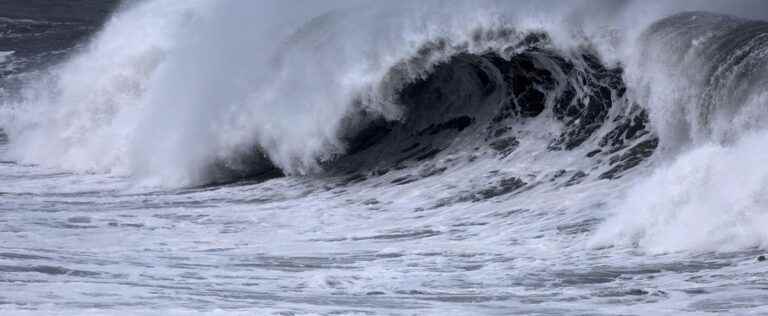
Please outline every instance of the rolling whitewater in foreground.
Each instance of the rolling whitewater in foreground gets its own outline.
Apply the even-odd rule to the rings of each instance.
[[[763,315],[768,314],[768,133],[768,4],[763,1],[455,1],[9,0],[0,1],[0,315]]]

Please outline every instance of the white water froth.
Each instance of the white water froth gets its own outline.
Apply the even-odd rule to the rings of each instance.
[[[630,190],[627,198],[614,208],[616,215],[601,227],[591,241],[593,247],[613,245],[638,246],[651,253],[660,253],[690,250],[699,252],[712,251],[736,251],[746,249],[768,247],[768,213],[765,208],[768,203],[768,170],[764,167],[768,158],[768,133],[762,132],[748,137],[731,146],[711,144],[697,148],[678,157],[671,164],[659,168],[649,177]]]

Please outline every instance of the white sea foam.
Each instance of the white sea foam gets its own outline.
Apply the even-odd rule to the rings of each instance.
[[[592,246],[620,245],[625,246],[636,245],[649,252],[660,253],[685,250],[704,251],[733,251],[768,246],[768,213],[766,209],[768,193],[768,170],[764,167],[768,157],[768,133],[760,132],[749,136],[732,145],[705,145],[683,154],[668,165],[658,168],[651,176],[629,191],[627,199],[614,208],[616,215],[601,227],[592,240]]]

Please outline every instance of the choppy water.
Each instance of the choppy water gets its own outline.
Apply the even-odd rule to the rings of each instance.
[[[77,175],[5,162],[2,167],[3,180],[0,260],[2,309],[11,314],[138,314],[207,312],[217,314],[255,313],[336,314],[541,314],[633,314],[723,312],[764,313],[768,286],[766,266],[755,261],[758,251],[648,256],[630,249],[584,250],[578,244],[597,225],[597,220],[568,220],[569,212],[557,209],[557,204],[535,210],[509,208],[511,203],[492,202],[449,209],[425,210],[411,208],[415,188],[362,190],[329,184],[325,180],[293,178],[212,188],[153,192],[133,192],[123,189],[126,180],[98,175]]]

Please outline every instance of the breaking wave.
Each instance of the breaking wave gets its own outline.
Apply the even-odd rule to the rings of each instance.
[[[611,12],[595,19],[584,2],[554,9],[546,3],[458,2],[351,6],[346,2],[323,3],[324,9],[291,4],[202,1],[144,1],[124,8],[86,45],[21,89],[21,101],[4,104],[1,123],[10,140],[10,154],[18,161],[84,172],[107,172],[132,177],[144,185],[183,186],[293,175],[340,176],[350,183],[405,170],[390,185],[405,185],[426,177],[447,176],[455,169],[488,163],[536,176],[501,179],[496,186],[440,199],[435,207],[524,192],[537,185],[553,188],[539,198],[555,195],[559,187],[617,182],[632,185],[623,199],[608,202],[616,212],[595,234],[590,244],[595,247],[635,244],[651,251],[761,247],[766,246],[764,201],[768,172],[760,164],[766,138],[765,95],[768,23],[703,12],[670,14],[671,8],[648,14],[628,25],[615,22],[629,17],[638,3],[599,4]]]

